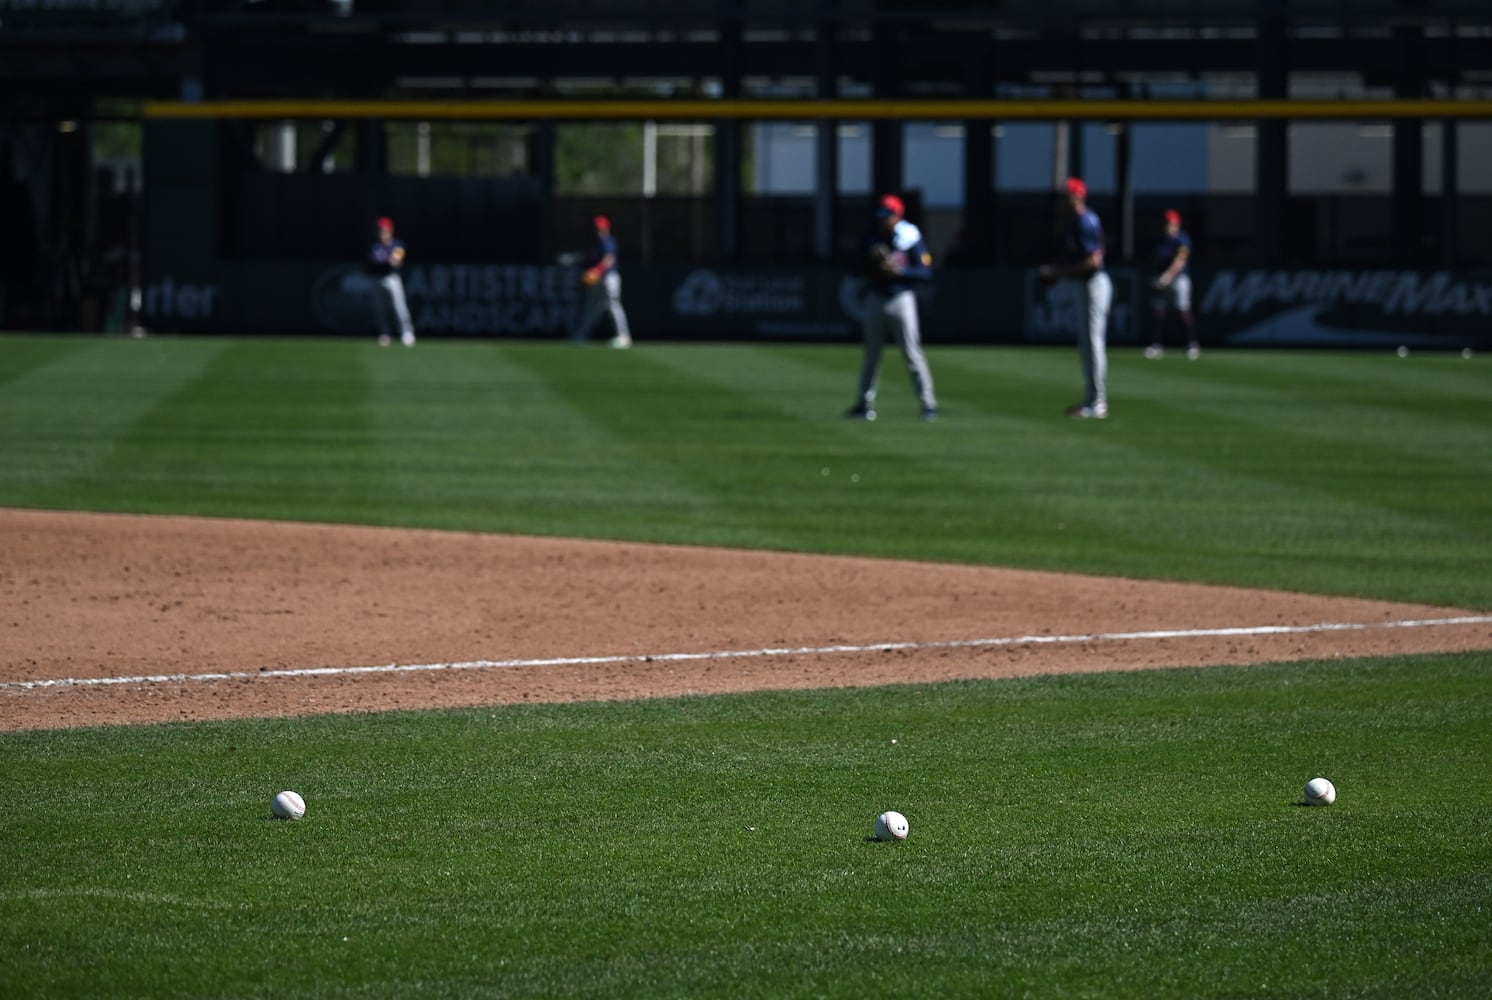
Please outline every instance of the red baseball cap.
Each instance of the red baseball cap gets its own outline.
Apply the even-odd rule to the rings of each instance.
[[[593,226],[598,229],[609,230],[611,225],[609,218],[603,215],[598,215],[593,218]]]
[[[878,215],[902,217],[905,213],[904,202],[898,196],[887,194],[880,199],[878,210]]]
[[[1074,177],[1069,177],[1066,182],[1066,190],[1068,195],[1077,197],[1081,199],[1086,199],[1087,193],[1087,186],[1081,179]]]
[[[1167,210],[1164,214],[1164,219],[1167,224],[1180,224],[1181,220],[1180,212],[1173,210]]]
[[[381,229],[385,228],[390,229],[394,228],[393,220],[389,217],[385,216],[377,219],[377,226]]]

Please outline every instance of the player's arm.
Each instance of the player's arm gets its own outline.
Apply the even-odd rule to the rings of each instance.
[[[615,254],[607,253],[594,265],[585,272],[583,277],[587,284],[594,284],[615,265],[616,259]]]
[[[1043,280],[1049,283],[1065,278],[1071,278],[1085,281],[1104,267],[1104,240],[1102,231],[1091,216],[1079,222],[1077,229],[1077,248],[1082,254],[1063,264],[1043,266],[1040,273]]]
[[[1066,278],[1072,278],[1085,280],[1103,268],[1103,249],[1099,248],[1071,264],[1066,265],[1048,264],[1041,267],[1039,272],[1042,279],[1049,282],[1053,282]]]
[[[1163,288],[1171,284],[1185,266],[1189,255],[1189,248],[1183,245],[1178,248],[1174,258],[1169,266],[1156,280],[1157,287]]]
[[[1087,279],[1103,268],[1103,251],[1101,247],[1092,251],[1068,269],[1070,277]]]
[[[906,252],[906,262],[899,275],[902,279],[923,282],[930,281],[932,277],[932,257],[923,240],[919,240]]]
[[[1080,246],[1084,256],[1070,266],[1070,276],[1085,281],[1104,268],[1104,237],[1095,217],[1090,213],[1084,220],[1080,230]]]

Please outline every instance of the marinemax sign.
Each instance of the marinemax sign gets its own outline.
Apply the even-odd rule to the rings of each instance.
[[[1435,315],[1446,314],[1492,316],[1492,284],[1458,281],[1447,271],[1424,275],[1414,272],[1360,271],[1217,271],[1208,287],[1203,304],[1204,311],[1247,312],[1262,304],[1327,303],[1342,302],[1372,304],[1386,314]]]
[[[1458,346],[1485,341],[1492,329],[1492,282],[1471,279],[1448,272],[1250,269],[1216,271],[1199,282],[1198,323],[1205,339],[1209,330],[1224,335],[1228,344],[1262,343],[1317,346],[1416,343],[1425,346]]]

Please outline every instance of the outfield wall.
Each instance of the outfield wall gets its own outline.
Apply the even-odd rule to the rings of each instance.
[[[1492,348],[1492,271],[1439,272],[1243,268],[1199,271],[1194,275],[1194,307],[1203,344],[1233,346]],[[860,287],[841,270],[824,267],[712,267],[664,264],[625,267],[623,298],[636,338],[678,341],[747,340],[830,342],[855,339]],[[141,306],[141,324],[152,332],[372,336],[369,280],[354,263],[319,261],[225,261],[203,254],[197,264],[147,276]],[[406,292],[417,330],[424,338],[563,339],[578,315],[582,299],[576,268],[561,265],[491,264],[453,261],[412,264],[405,273]],[[923,295],[924,338],[931,344],[1070,343],[1078,323],[1076,293],[1070,283],[1044,290],[1028,268],[947,268]],[[1109,342],[1117,346],[1148,342],[1152,332],[1148,273],[1117,267]]]

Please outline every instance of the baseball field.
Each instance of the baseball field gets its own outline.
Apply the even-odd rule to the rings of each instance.
[[[892,353],[874,423],[844,420],[860,358],[856,345],[649,345],[623,351],[534,343],[425,342],[413,350],[329,340],[0,336],[0,835],[0,996],[719,996],[1486,997],[1492,978],[1492,360],[1448,354],[1209,351],[1198,362],[1113,351],[1108,421],[1067,421],[1080,378],[1072,350],[932,348],[943,419],[926,425]],[[871,824],[887,808],[907,815],[905,842],[875,842]],[[269,801],[286,788],[306,797],[303,820],[272,820]],[[1335,805],[1306,807],[1301,787],[1318,775],[1336,783]]]

